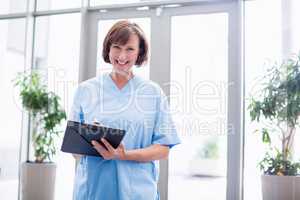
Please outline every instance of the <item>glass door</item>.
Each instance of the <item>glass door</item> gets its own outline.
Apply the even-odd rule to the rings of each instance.
[[[194,15],[174,16],[171,19],[171,84],[171,89],[170,102],[176,124],[182,140],[182,144],[175,147],[170,157],[169,164],[169,199],[176,200],[184,199],[187,194],[199,194],[195,197],[190,196],[189,199],[199,199],[222,200],[226,200],[227,144],[227,139],[228,107],[227,103],[228,97],[228,13],[220,13],[198,14]]]
[[[228,3],[207,3],[202,5],[176,6],[138,9],[127,11],[118,11],[94,12],[85,17],[91,21],[86,31],[89,37],[86,41],[88,45],[86,63],[89,68],[86,78],[110,69],[101,59],[101,48],[103,39],[108,29],[116,20],[129,19],[139,24],[145,31],[151,45],[151,59],[147,66],[140,69],[143,76],[157,82],[168,96],[172,113],[182,144],[175,146],[172,150],[168,161],[161,161],[159,189],[162,200],[193,199],[227,200],[239,199],[241,195],[241,124],[241,111],[242,107],[241,92],[240,38],[239,34],[240,28],[238,19],[239,4],[234,1],[225,1]]]
[[[170,94],[170,105],[177,128],[182,140],[182,144],[175,147],[171,152],[168,165],[168,199],[176,200],[185,199],[188,195],[188,199],[232,200],[241,198],[241,194],[242,132],[241,120],[242,107],[241,58],[240,40],[239,11],[241,5],[237,2],[230,2],[182,7],[165,10],[164,15],[169,18],[170,30]]]
[[[3,97],[0,100],[0,106],[1,112],[0,119],[1,123],[0,140],[0,188],[1,200],[18,200],[19,172],[19,166],[21,159],[20,149],[22,148],[21,144],[22,134],[21,136],[22,128],[22,104],[18,94],[19,90],[15,88],[12,80],[16,78],[17,74],[24,71],[25,51],[24,53],[25,45],[26,23],[25,19],[12,19],[8,20],[0,20],[0,91]]]

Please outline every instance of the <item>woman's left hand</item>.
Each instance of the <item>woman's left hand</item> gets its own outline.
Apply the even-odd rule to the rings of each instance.
[[[94,147],[97,151],[104,159],[109,160],[114,159],[125,160],[125,157],[126,153],[124,145],[121,143],[116,149],[111,146],[111,145],[106,139],[102,138],[101,141],[105,146],[105,147],[98,142],[94,140],[93,139],[92,143]]]

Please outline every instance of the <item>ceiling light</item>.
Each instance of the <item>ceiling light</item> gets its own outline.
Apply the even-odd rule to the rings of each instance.
[[[142,7],[138,7],[135,9],[141,11],[144,10],[149,10],[149,6],[144,6]]]
[[[174,8],[179,7],[182,5],[180,4],[167,4],[169,5],[164,5],[165,8]]]

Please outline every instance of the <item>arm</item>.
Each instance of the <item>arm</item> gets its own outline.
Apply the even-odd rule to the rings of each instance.
[[[126,151],[124,145],[120,143],[119,148],[115,149],[104,139],[102,139],[102,141],[106,147],[108,149],[105,149],[102,145],[95,141],[91,142],[94,146],[94,147],[104,159],[111,159],[128,160],[142,162],[147,162],[155,160],[166,159],[167,159],[169,152],[169,147],[158,144],[154,144],[148,147],[140,149],[130,150]]]
[[[167,159],[169,154],[169,147],[158,144],[154,144],[146,148],[140,149],[130,150],[125,153],[125,160],[130,160],[135,161],[146,162],[154,160]]]

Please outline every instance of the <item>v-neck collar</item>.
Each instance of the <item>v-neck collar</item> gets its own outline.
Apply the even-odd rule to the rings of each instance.
[[[109,72],[108,74],[107,72],[106,77],[109,81],[116,92],[121,93],[123,93],[127,91],[130,85],[131,87],[135,78],[135,75],[133,75],[133,77],[127,81],[127,83],[121,88],[120,89],[112,78]]]

